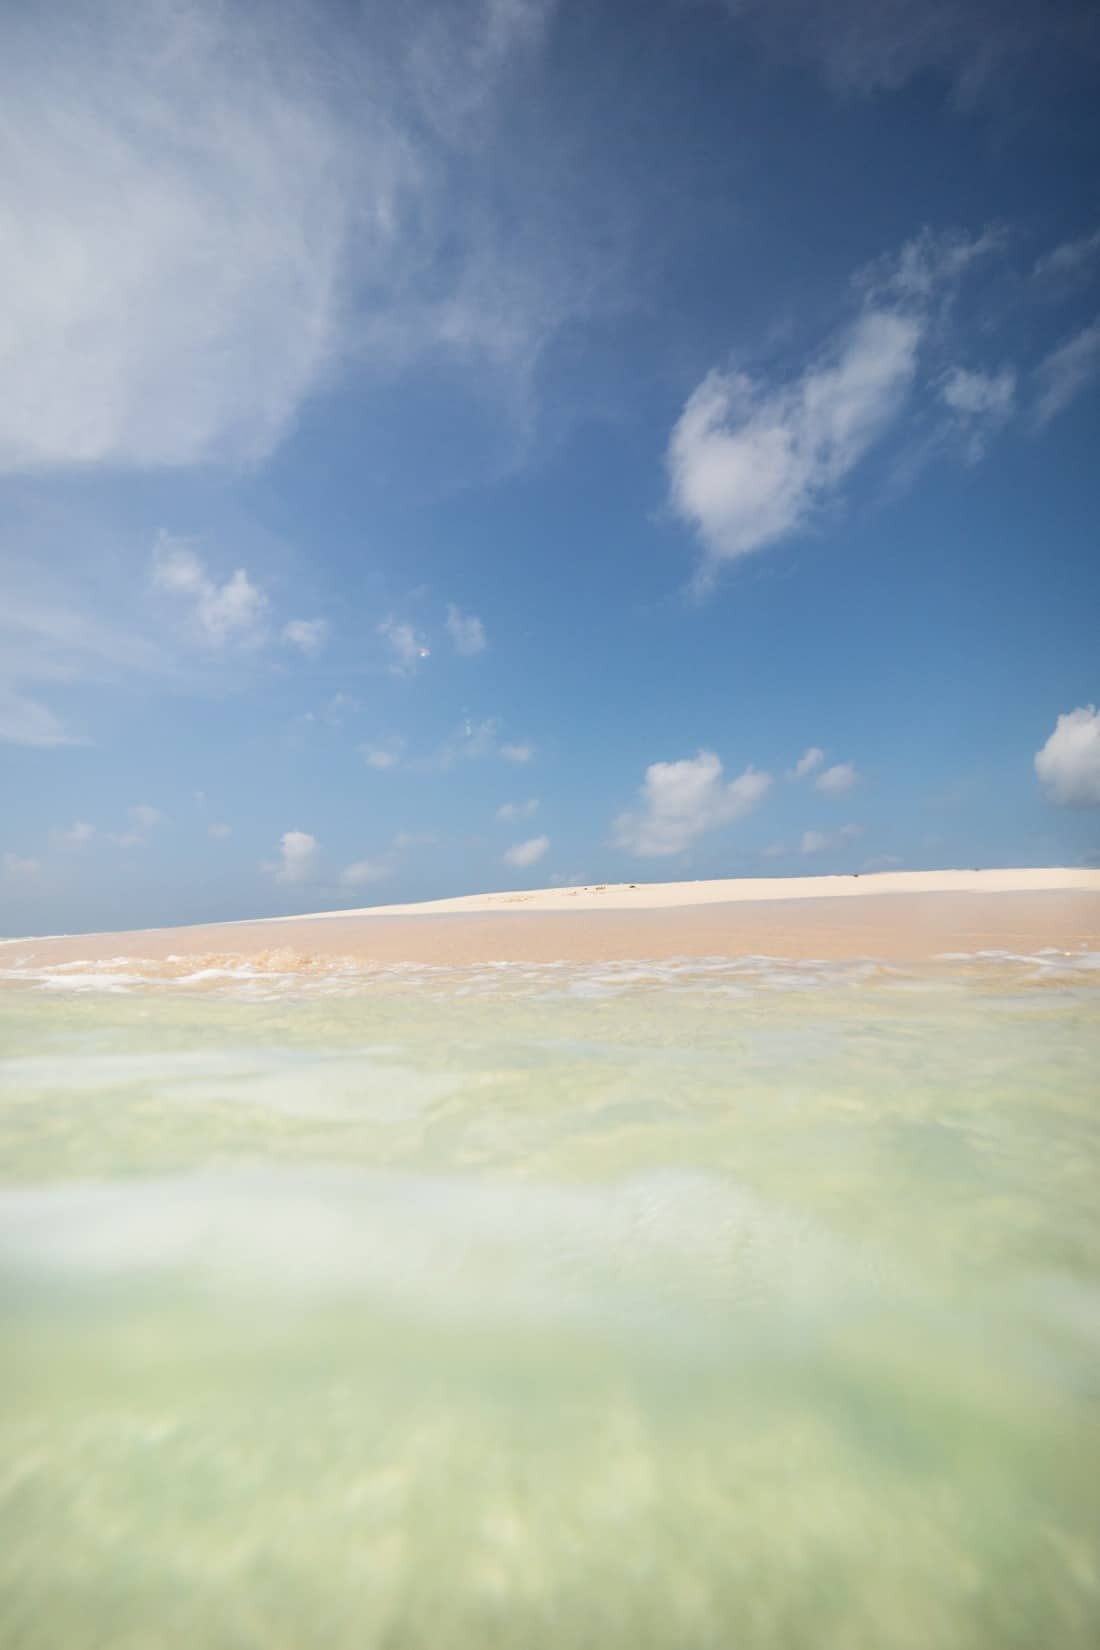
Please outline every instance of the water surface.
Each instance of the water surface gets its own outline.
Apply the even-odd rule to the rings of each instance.
[[[700,959],[654,964],[322,969],[307,977],[253,965],[149,971],[131,959],[33,972],[8,947],[0,998],[0,1312],[0,1644],[26,1646],[708,1646],[1091,1646],[1100,1638],[1100,1125],[1100,974],[1089,956],[952,958],[916,974],[876,966]]]

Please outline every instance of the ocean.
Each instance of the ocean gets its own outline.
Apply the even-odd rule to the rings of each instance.
[[[262,1647],[450,1647],[886,1650],[1100,1643],[1100,957],[1053,952],[944,957],[924,968],[701,958],[662,963],[379,967],[114,962],[33,969],[12,942],[0,948],[0,1645],[16,1647]]]

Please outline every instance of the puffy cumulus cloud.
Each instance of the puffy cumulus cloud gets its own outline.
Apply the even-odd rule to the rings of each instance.
[[[793,384],[771,389],[744,373],[711,371],[692,394],[672,433],[667,456],[673,509],[697,532],[711,565],[753,553],[809,525],[824,504],[893,421],[914,378],[922,325],[914,315],[871,309]]]
[[[543,834],[515,844],[505,851],[504,858],[505,862],[514,867],[521,868],[532,865],[545,856],[550,846],[550,839]]]
[[[503,822],[511,822],[532,816],[539,809],[539,800],[534,798],[530,798],[523,802],[506,802],[497,809],[496,818]]]
[[[499,748],[499,754],[504,760],[517,765],[525,765],[533,759],[534,753],[534,746],[528,742],[502,744]]]
[[[1036,773],[1049,800],[1060,806],[1073,807],[1100,806],[1100,710],[1088,704],[1058,716],[1053,732],[1033,759]]]
[[[464,614],[453,604],[448,607],[446,626],[456,651],[462,656],[473,656],[483,651],[488,646],[482,621],[475,616]]]
[[[1042,427],[1062,412],[1100,376],[1100,317],[1049,354],[1037,367],[1038,396],[1035,408],[1035,420]]]
[[[239,567],[222,585],[217,583],[190,542],[161,532],[154,547],[152,559],[152,580],[155,587],[184,601],[200,639],[210,647],[219,647],[231,642],[253,642],[259,639],[268,606],[267,597],[250,579],[246,571]]]
[[[849,844],[863,834],[863,826],[852,822],[831,833],[825,833],[814,830],[808,830],[803,833],[800,844],[801,854],[808,855],[837,850]]]
[[[818,769],[824,761],[824,751],[819,747],[810,747],[806,750],[792,769],[788,772],[788,778],[798,780],[806,777]]]
[[[853,764],[845,762],[833,765],[818,774],[814,782],[815,787],[818,791],[828,794],[835,794],[851,790],[859,781],[860,775]]]
[[[306,832],[294,830],[283,833],[280,838],[278,859],[265,863],[260,868],[273,876],[275,881],[286,884],[297,884],[311,881],[316,877],[320,856],[320,845],[314,836]]]
[[[327,642],[329,630],[328,622],[323,618],[309,619],[292,619],[285,624],[281,632],[281,638],[284,643],[295,647],[308,656],[320,652]]]
[[[388,669],[391,674],[402,676],[412,674],[420,662],[430,657],[430,649],[423,638],[408,623],[400,622],[389,616],[377,625],[376,630],[385,643],[389,657]]]
[[[640,808],[620,814],[613,823],[614,844],[642,857],[678,854],[700,835],[729,824],[753,811],[772,784],[771,775],[748,768],[734,780],[725,782],[722,762],[714,752],[701,749],[694,758],[649,765],[640,794]]]

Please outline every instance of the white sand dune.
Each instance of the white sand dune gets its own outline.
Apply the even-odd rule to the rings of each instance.
[[[440,900],[329,911],[268,919],[282,922],[376,916],[434,915],[499,911],[518,906],[526,910],[552,912],[611,909],[647,911],[714,904],[902,894],[1084,892],[1100,893],[1100,870],[1056,867],[1050,868],[881,872],[872,874],[779,878],[746,878],[677,882],[577,886],[465,895]]]

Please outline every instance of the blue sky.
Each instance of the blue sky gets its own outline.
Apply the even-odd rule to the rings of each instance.
[[[5,9],[0,69],[3,402],[0,406],[0,931],[12,933],[194,921],[568,882],[1094,861],[1100,846],[1100,575],[1096,547],[1100,331],[1100,29],[1088,5],[836,0],[452,0],[444,6],[154,4]]]

